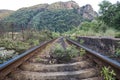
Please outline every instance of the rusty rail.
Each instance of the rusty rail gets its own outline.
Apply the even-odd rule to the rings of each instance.
[[[99,53],[88,48],[84,46],[83,46],[77,42],[67,38],[66,40],[71,43],[86,50],[88,54],[89,54],[96,57],[98,59],[104,63],[105,63],[113,68],[117,74],[117,78],[120,79],[120,63],[107,57],[108,56],[104,56]]]
[[[55,39],[49,41],[47,41],[41,44],[40,45],[30,49],[18,56],[2,64],[0,64],[0,80],[3,79],[4,79],[4,77],[8,74],[14,69],[16,68],[20,65],[27,60],[36,53],[44,47],[49,43],[53,42]]]

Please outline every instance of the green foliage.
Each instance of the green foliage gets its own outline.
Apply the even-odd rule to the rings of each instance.
[[[24,33],[25,39],[23,40],[19,40],[21,39],[21,38],[20,34],[21,35],[19,32],[18,36],[20,39],[12,40],[11,37],[0,38],[0,47],[4,47],[8,50],[13,50],[19,54],[23,53],[25,51],[30,48],[38,45],[42,42],[48,40],[53,39],[52,32],[51,32],[48,30],[43,30],[39,32],[37,31],[35,31],[29,32],[29,36],[26,30],[26,33]],[[10,59],[16,55],[17,54],[11,53],[10,52],[8,56],[8,54],[3,56],[1,56],[3,53],[4,52],[0,52],[0,59],[0,63],[2,63]]]
[[[1,21],[2,25],[4,25],[5,29],[8,31],[13,31],[11,30],[18,31],[27,29],[30,28],[28,27],[33,28],[37,30],[43,30],[47,29],[55,32],[64,32],[70,30],[75,26],[78,26],[80,23],[81,22],[85,20],[81,17],[82,16],[74,12],[75,11],[71,9],[71,10],[66,9],[64,10],[65,9],[57,10],[44,10],[40,9],[42,10],[27,8],[22,8],[24,9],[20,9],[15,12],[9,16],[5,18],[5,19]]]
[[[12,58],[13,58],[19,54],[12,50],[6,51],[8,50],[3,50],[1,51],[0,52],[0,64],[1,64]]]
[[[83,44],[84,42],[84,40],[82,38],[80,41],[80,44]]]
[[[115,55],[116,57],[120,57],[120,49],[118,47],[115,51]]]
[[[76,36],[70,36],[70,39],[75,40],[77,40]]]
[[[30,48],[29,43],[21,42],[17,42],[14,46],[14,50],[16,50],[16,52],[20,53],[20,54],[29,48]]]
[[[80,56],[82,56],[86,54],[86,51],[82,48],[80,48]]]
[[[82,22],[80,26],[79,25],[80,30],[89,31],[89,30],[93,30],[95,32],[105,32],[107,29],[107,24],[106,26],[103,22],[96,20],[95,20],[91,22]]]
[[[118,32],[115,34],[115,38],[120,38],[120,32]]]
[[[39,30],[44,29],[48,29],[52,31],[59,32],[64,32],[72,29],[74,25],[75,26],[78,26],[80,23],[82,19],[80,15],[73,12],[73,10],[57,10],[47,11],[47,10],[40,13],[33,17],[33,19],[31,21],[31,25]]]
[[[116,49],[115,50],[115,57],[120,57],[120,41],[116,43],[118,44],[116,45],[118,45]]]
[[[0,41],[0,45],[1,47],[5,47],[6,49],[10,50],[14,49],[12,50],[17,50],[15,51],[20,53],[28,49],[29,48],[29,44],[27,43],[22,42],[20,41],[16,41],[3,39],[3,40]]]
[[[77,27],[81,22],[86,21],[90,21],[98,14],[94,12],[92,12],[96,14],[94,16],[90,11],[90,14],[87,11],[88,10],[83,8],[85,7],[81,7],[81,9],[80,10],[78,4],[75,3],[77,2],[72,1],[72,3],[68,1],[69,2],[58,2],[58,4],[54,3],[56,4],[47,5],[49,4],[42,4],[30,7],[24,8],[22,8],[14,12],[9,16],[5,18],[6,19],[0,21],[1,23],[0,25],[3,25],[5,30],[8,31],[14,32],[28,29],[33,28],[36,30],[41,30],[39,31],[47,29],[51,31],[58,32],[65,32],[74,28],[75,27]],[[71,3],[71,8],[66,6]],[[86,13],[87,17],[83,16],[85,12],[86,12],[87,12],[87,13]]]
[[[52,37],[54,38],[58,38],[60,35],[60,33],[56,32],[52,32]]]
[[[109,36],[113,37],[116,35],[114,34],[118,32],[118,31],[112,28],[110,28],[103,22],[99,20],[94,20],[91,22],[82,22],[79,26],[74,28],[71,30],[64,33],[63,34],[63,35],[68,36]]]
[[[89,30],[91,26],[89,25],[91,25],[90,22],[85,22],[81,23],[80,29],[86,31],[88,31]]]
[[[99,4],[100,8],[100,12],[99,10],[100,15],[99,19],[109,26],[110,27],[114,28],[118,30],[120,30],[120,26],[119,28],[120,24],[119,25],[120,17],[120,2],[116,2],[116,4],[113,4],[108,1],[105,0],[103,1]]]
[[[57,60],[58,63],[68,62],[69,61],[74,57],[75,57],[79,56],[79,51],[80,50],[76,49],[76,47],[72,45],[73,46],[70,46],[65,49],[63,49],[63,47],[59,44],[54,45],[56,46],[56,47],[52,53],[51,54],[52,57]]]
[[[44,31],[37,32],[39,31],[30,33],[29,38],[28,37],[27,33],[24,34],[24,35],[26,39],[24,41],[18,40],[20,39],[16,40],[12,40],[11,38],[7,38],[7,37],[0,40],[0,47],[4,47],[9,50],[10,49],[16,50],[17,52],[21,53],[28,49],[29,48],[40,44],[40,42],[41,42],[52,39],[53,37],[52,36],[52,32],[51,32],[47,30],[42,30]],[[19,37],[21,37],[20,35]]]
[[[40,44],[39,41],[39,40],[34,39],[31,39],[27,40],[27,42],[28,43],[32,46],[35,46]]]
[[[15,29],[15,31],[20,31],[21,28],[26,29],[28,25],[28,23],[32,18],[36,13],[37,15],[38,10],[26,9],[27,8],[23,9],[25,8],[21,9],[20,9],[15,12],[9,16],[5,18],[2,22],[4,23],[4,26],[8,27],[9,30],[10,27],[14,27]]]
[[[67,52],[69,56],[70,55],[71,58],[79,56],[79,50],[75,47],[77,46],[72,45],[68,47],[67,47],[65,51],[66,54]]]
[[[114,70],[110,70],[110,68],[108,67],[103,67],[101,73],[104,78],[104,80],[115,80],[115,78],[116,74],[115,74]]]
[[[53,33],[51,31],[47,30],[35,31],[33,30],[32,32],[24,31],[27,33],[24,33],[25,38],[24,41],[29,43],[33,46],[37,45],[41,42],[52,39],[54,38]]]
[[[120,57],[120,46],[117,46],[119,47],[115,49],[115,57]],[[118,45],[120,45],[120,42],[117,42]]]

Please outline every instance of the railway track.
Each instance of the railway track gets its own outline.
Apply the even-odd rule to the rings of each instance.
[[[17,58],[7,62],[5,64],[1,65],[0,66],[0,80],[102,80],[101,76],[100,75],[100,71],[98,67],[98,65],[104,64],[104,63],[113,67],[115,69],[118,74],[120,72],[118,71],[120,68],[119,64],[114,66],[113,66],[114,62],[111,62],[111,64],[106,60],[101,59],[100,57],[93,54],[94,52],[89,51],[89,50],[77,43],[71,40],[67,39],[66,41],[62,38],[57,38],[59,39],[52,40],[44,43],[39,46],[36,47],[32,49],[27,51],[28,52],[22,53],[25,54],[17,57]],[[81,56],[76,57],[72,59],[72,62],[58,64],[51,62],[50,52],[56,47],[55,45],[56,43],[59,44],[65,49],[70,45],[73,44],[77,46],[77,47],[81,47],[85,49],[87,54],[86,55],[81,57]],[[99,62],[96,58],[99,58],[100,60]],[[119,79],[119,75],[117,75],[118,77]],[[103,63],[101,63],[102,61]]]

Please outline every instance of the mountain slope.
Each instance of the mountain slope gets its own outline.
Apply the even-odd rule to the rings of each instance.
[[[36,27],[38,30],[45,29],[49,29],[49,30],[57,32],[58,31],[59,32],[63,32],[71,29],[75,26],[79,25],[80,22],[82,22],[82,17],[79,15],[74,13],[73,10],[57,10],[55,11],[45,11],[38,14],[32,19],[30,24],[31,24],[32,27]]]
[[[8,16],[15,11],[9,10],[0,10],[0,20],[7,16]]]
[[[9,26],[8,27],[12,26],[17,29],[14,30],[20,30],[22,28],[26,29],[29,28],[34,28],[38,30],[47,29],[54,31],[56,31],[63,32],[71,29],[75,26],[78,26],[82,21],[86,20],[90,20],[90,21],[94,19],[94,17],[97,17],[97,13],[92,9],[91,5],[87,5],[82,7],[78,7],[80,6],[75,2],[73,1],[70,1],[66,2],[58,2],[51,4],[42,4],[29,7],[23,8],[20,9],[15,12],[3,20],[1,23],[5,23],[5,26]]]

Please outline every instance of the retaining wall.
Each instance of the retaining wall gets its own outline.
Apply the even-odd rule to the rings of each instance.
[[[77,37],[78,41],[80,42],[82,39],[83,41],[82,45],[87,46],[85,47],[91,48],[91,49],[101,53],[112,54],[114,54],[117,48],[120,49],[120,38],[116,39],[118,38],[113,38],[99,37]]]

